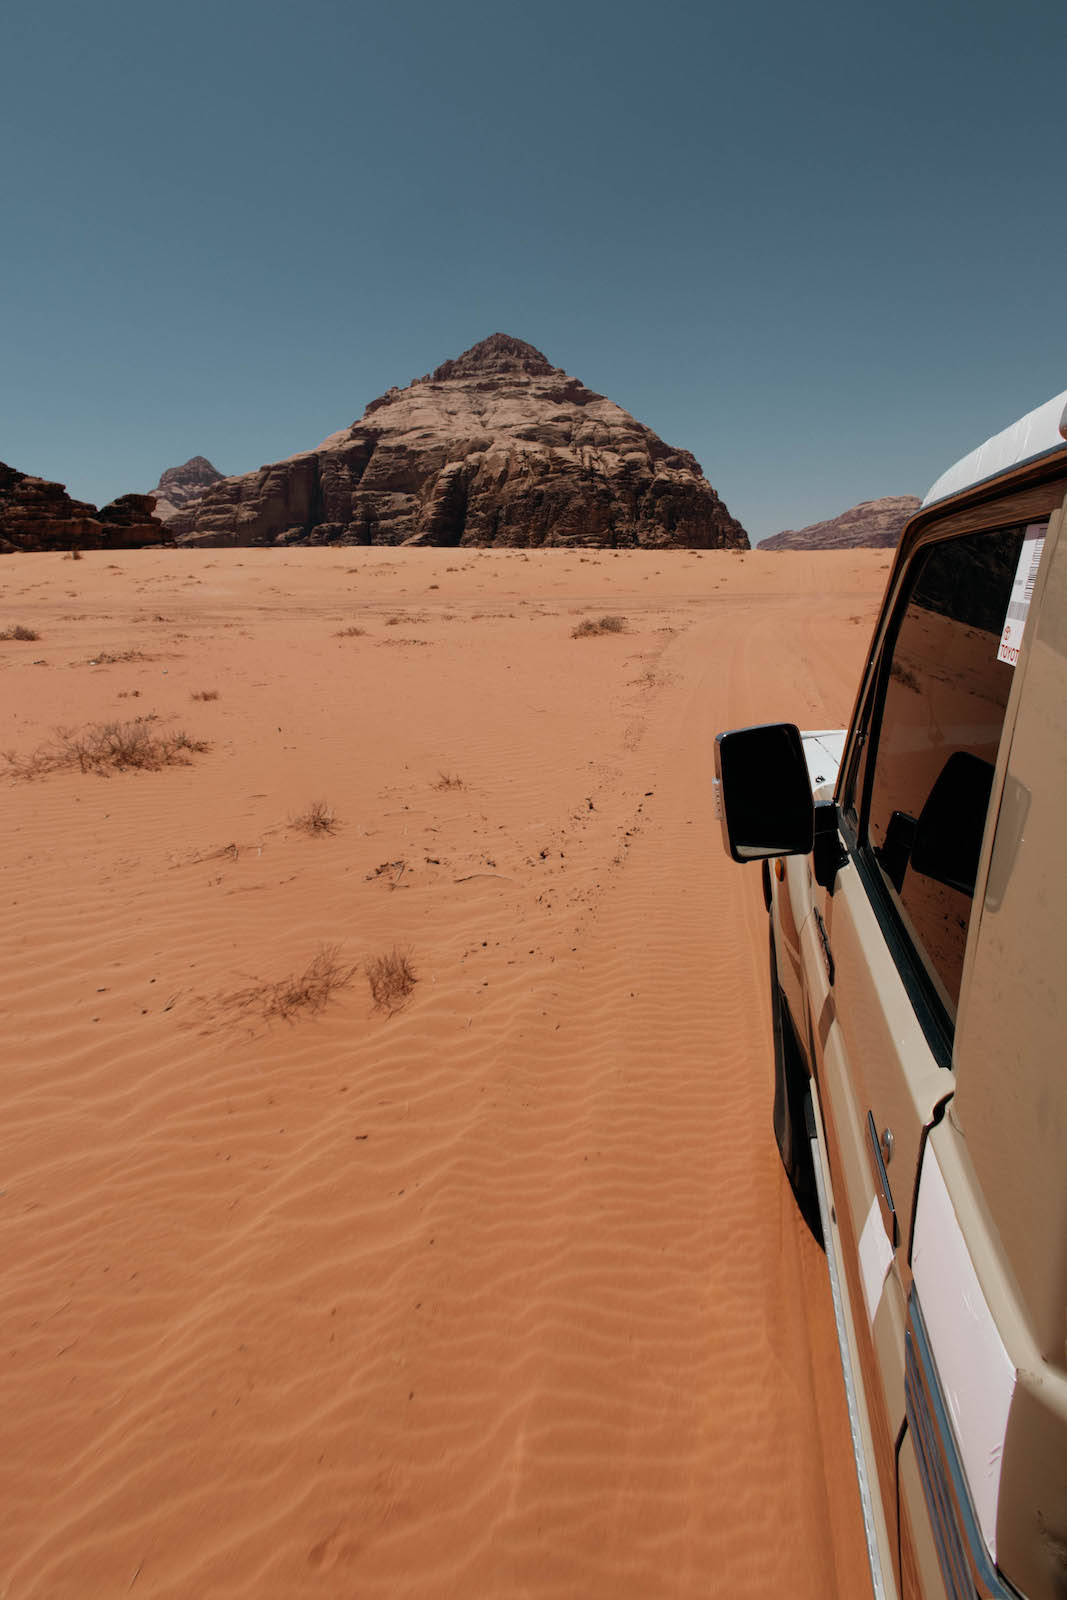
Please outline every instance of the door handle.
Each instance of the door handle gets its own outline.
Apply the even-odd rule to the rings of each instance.
[[[835,969],[826,928],[822,917],[817,907],[813,912],[813,918],[820,943],[828,984],[833,987],[835,979]]]
[[[891,1244],[895,1249],[898,1242],[898,1231],[897,1218],[873,1112],[868,1111],[867,1121],[868,1135],[868,1149],[875,1177],[875,1186],[883,1221]],[[887,1146],[892,1150],[892,1136],[890,1132]]]

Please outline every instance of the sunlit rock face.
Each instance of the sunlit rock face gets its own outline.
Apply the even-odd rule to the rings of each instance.
[[[919,508],[921,502],[918,497],[906,495],[886,497],[862,503],[847,510],[834,518],[808,526],[800,530],[788,530],[762,541],[756,548],[762,551],[844,548],[848,547],[895,548],[905,525]]]
[[[156,514],[164,524],[180,513],[186,511],[214,484],[222,481],[223,475],[203,455],[196,455],[180,466],[168,469],[162,473],[159,482],[151,492],[156,502]]]
[[[672,448],[617,405],[554,366],[530,344],[498,332],[403,389],[393,388],[368,405],[361,420],[325,439],[317,448],[207,487],[193,503],[169,518],[168,527],[182,543],[217,545],[314,544],[318,543],[504,547],[565,546],[748,548],[748,540],[688,451]]]

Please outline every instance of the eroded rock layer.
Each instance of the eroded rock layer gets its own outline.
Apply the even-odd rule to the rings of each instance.
[[[488,546],[592,545],[747,549],[749,540],[687,451],[670,447],[621,408],[553,366],[532,346],[503,334],[495,334],[403,389],[394,388],[369,404],[361,420],[327,438],[315,449],[212,485],[167,524],[182,544],[231,545],[344,543]]]
[[[125,494],[101,509],[72,499],[61,484],[33,477],[0,462],[0,552],[83,549],[122,549],[157,544],[168,538],[163,527],[154,514],[154,497],[135,494]]]
[[[919,497],[906,495],[886,497],[862,503],[847,510],[834,518],[808,526],[800,530],[787,530],[762,541],[756,548],[763,551],[798,549],[830,549],[850,547],[895,548],[905,525],[920,507]]]

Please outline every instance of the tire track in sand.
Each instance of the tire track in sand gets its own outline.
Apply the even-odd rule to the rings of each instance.
[[[550,809],[537,814],[538,763],[564,746],[543,730],[535,757],[501,694],[466,747],[474,798],[524,883],[467,884],[461,895],[362,887],[369,864],[395,852],[350,830],[332,856],[272,842],[256,904],[270,904],[256,969],[285,971],[319,927],[411,938],[424,923],[430,963],[409,1012],[390,1022],[368,1016],[355,994],[300,1029],[266,1029],[252,1038],[177,1026],[141,1000],[164,958],[171,968],[225,969],[239,931],[257,933],[248,898],[216,903],[198,877],[146,862],[112,877],[103,822],[113,793],[131,830],[161,857],[186,785],[219,797],[219,819],[203,830],[208,845],[242,836],[220,760],[171,784],[97,790],[76,804],[98,854],[76,872],[95,919],[36,960],[65,887],[29,861],[13,942],[30,1005],[11,974],[3,1001],[24,1018],[10,1154],[16,1156],[3,1293],[20,1451],[1,1464],[4,1576],[11,1599],[135,1593],[178,1596],[630,1597],[864,1592],[857,1519],[823,1262],[799,1222],[776,1161],[759,880],[726,862],[710,814],[710,737],[724,723],[790,714],[816,724],[844,716],[844,670],[810,655],[811,671],[785,681],[813,637],[804,601],[715,606],[664,649],[660,685],[650,697],[610,689],[609,657],[581,657],[586,676],[565,744]],[[320,724],[301,735],[332,795],[366,765]],[[130,950],[138,986],[87,977]],[[387,711],[416,696],[414,669],[396,670]],[[435,728],[416,754],[422,796],[438,756]],[[554,642],[554,708],[569,687]],[[421,809],[388,822],[422,837]],[[467,829],[464,866],[489,838]],[[40,792],[63,815],[60,783]]]

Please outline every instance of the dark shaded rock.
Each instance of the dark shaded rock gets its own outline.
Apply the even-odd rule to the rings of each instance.
[[[895,548],[905,525],[919,508],[921,502],[918,497],[908,495],[887,497],[862,503],[831,519],[794,531],[785,531],[761,542],[755,548],[762,551],[798,549],[827,549],[852,547]]]
[[[156,514],[162,522],[169,523],[171,519],[183,512],[202,495],[205,490],[222,479],[222,474],[204,456],[196,455],[181,466],[165,470],[152,493],[156,501]]]
[[[398,544],[489,546],[595,545],[748,549],[748,540],[688,452],[672,448],[618,406],[550,364],[534,347],[507,335],[497,333],[403,389],[393,388],[369,404],[361,420],[324,440],[316,449],[211,485],[167,524],[181,542],[211,545],[293,543]]]
[[[61,484],[32,477],[0,463],[0,552],[82,549],[128,549],[166,541],[165,529],[153,513],[154,497],[134,494],[122,496],[98,512],[91,504],[72,500]]]
[[[439,383],[455,378],[478,378],[523,375],[538,377],[555,375],[564,376],[560,369],[553,368],[543,354],[527,343],[505,334],[496,333],[472,347],[457,358],[445,362],[436,368],[428,381]]]
[[[106,534],[113,531],[126,547],[138,546],[157,543],[168,537],[155,511],[156,501],[153,495],[128,493],[107,504],[95,514]]]

